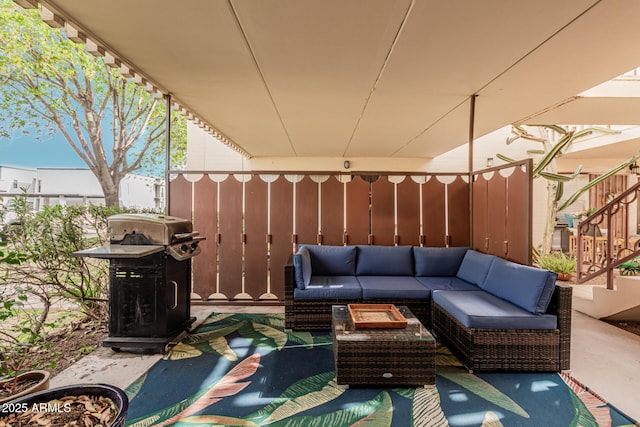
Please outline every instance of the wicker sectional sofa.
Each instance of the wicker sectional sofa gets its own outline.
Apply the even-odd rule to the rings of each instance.
[[[560,371],[569,369],[571,324],[571,287],[556,284],[556,273],[516,263],[464,247],[441,248],[402,246],[338,246],[300,245],[298,252],[290,258],[285,267],[285,328],[297,330],[327,330],[331,328],[331,305],[361,303],[390,303],[407,306],[421,322],[455,351],[470,370]]]

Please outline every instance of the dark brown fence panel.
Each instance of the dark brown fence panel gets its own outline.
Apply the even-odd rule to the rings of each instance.
[[[370,211],[369,207],[370,199],[369,195],[370,189],[370,184],[359,176],[356,176],[346,184],[346,223],[347,243],[350,245],[364,245],[369,244],[370,224]]]
[[[293,235],[293,184],[287,180],[281,175],[278,179],[270,184],[271,189],[270,210],[271,223],[270,227],[272,235],[270,249],[270,292],[282,300],[284,299],[284,266],[289,257],[293,252],[292,233]]]
[[[474,225],[473,247],[478,250],[500,256],[522,264],[531,264],[531,233],[532,223],[531,216],[532,194],[532,159],[506,165],[475,173],[473,217]],[[491,172],[493,176],[487,181],[485,176]],[[501,169],[505,171],[506,178],[500,174]]]
[[[219,252],[219,290],[229,299],[233,299],[242,289],[242,214],[242,183],[230,174],[225,180],[220,183],[219,194],[220,203],[219,218],[220,225],[219,230],[220,235]]]
[[[420,185],[409,176],[406,176],[404,180],[397,185],[397,232],[398,236],[397,243],[400,245],[419,245],[420,239]]]
[[[201,179],[194,184],[194,230],[197,230],[205,240],[198,243],[202,251],[200,255],[193,258],[193,292],[199,295],[203,300],[207,300],[211,295],[217,293],[217,183],[212,181],[206,174]]]
[[[475,180],[473,184],[473,204],[474,216],[473,239],[471,247],[476,250],[487,253],[489,244],[488,239],[488,219],[489,215],[488,186],[488,182],[482,173],[475,176]]]
[[[463,180],[462,176],[458,176],[453,182],[447,185],[448,199],[448,228],[450,239],[449,246],[468,246],[470,243],[470,222],[471,218],[469,193],[469,184]]]
[[[380,176],[371,186],[371,198],[372,202],[371,217],[371,225],[373,240],[371,243],[378,245],[394,245],[395,227],[395,202],[394,197],[395,185],[389,181],[388,176]]]
[[[446,245],[446,230],[445,226],[446,222],[445,213],[445,185],[438,180],[434,175],[427,182],[422,185],[422,205],[424,246],[442,247]]]
[[[508,245],[506,258],[527,265],[531,264],[531,248],[532,244],[531,239],[531,196],[531,182],[529,178],[529,174],[522,167],[518,166],[507,180],[507,219],[506,224]]]
[[[500,174],[499,171],[495,171],[488,182],[488,231],[489,244],[488,253],[502,257],[506,256],[506,207],[506,197],[507,179]]]
[[[245,183],[245,231],[246,235],[244,248],[245,260],[244,293],[250,295],[252,299],[256,300],[267,291],[268,267],[268,184],[258,175],[253,175],[251,179]]]
[[[170,188],[169,215],[192,220],[192,183],[186,179],[184,175],[178,175],[174,180],[170,182]]]
[[[322,243],[326,245],[342,245],[344,236],[344,183],[340,182],[335,176],[330,176],[326,181],[321,184],[321,225]]]
[[[318,184],[312,180],[310,176],[306,176],[300,182],[295,183],[296,199],[296,225],[297,243],[312,244],[316,244],[318,237]]]

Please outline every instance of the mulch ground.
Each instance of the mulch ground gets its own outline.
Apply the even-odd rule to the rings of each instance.
[[[100,346],[103,340],[108,334],[106,325],[91,320],[87,318],[80,321],[72,323],[49,337],[46,345],[41,348],[34,356],[31,362],[33,366],[40,366],[50,372],[52,377],[61,372]]]

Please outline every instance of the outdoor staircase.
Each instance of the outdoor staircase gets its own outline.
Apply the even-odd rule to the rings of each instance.
[[[640,240],[630,236],[626,226],[624,236],[615,236],[608,232],[604,246],[604,254],[598,258],[594,256],[587,262],[578,262],[577,269],[577,280],[579,284],[574,287],[573,294],[573,308],[595,318],[601,319],[624,320],[635,320],[640,321],[640,277],[622,276],[614,276],[614,270],[623,263],[640,257]],[[591,239],[592,243],[596,241],[595,229],[604,228],[611,230],[611,226],[614,215],[625,224],[629,224],[629,205],[639,200],[640,190],[640,181],[622,193],[579,224],[577,228],[577,260],[584,260],[582,252],[583,244],[582,240]],[[606,274],[606,285],[588,285],[584,283],[592,279]]]
[[[615,278],[614,290],[607,289],[605,285],[575,285],[573,291],[573,309],[595,318],[602,319],[640,321],[640,277],[621,276]]]

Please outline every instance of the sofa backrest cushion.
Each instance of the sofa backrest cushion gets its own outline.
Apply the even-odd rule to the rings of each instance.
[[[294,256],[294,263],[295,275],[296,287],[304,290],[309,284],[311,280],[312,271],[310,253],[307,247],[301,246],[298,251]]]
[[[458,271],[466,252],[470,248],[466,247],[413,247],[413,251],[415,266],[415,276],[426,277],[455,277]]]
[[[482,288],[486,277],[490,267],[496,257],[492,255],[484,254],[471,249],[466,251],[459,269],[456,275],[459,278]]]
[[[413,276],[413,252],[411,246],[368,246],[362,245],[358,247],[356,275],[385,276]]]
[[[534,267],[518,264],[498,257],[490,267],[483,289],[487,292],[510,302],[534,314],[541,314],[545,313],[550,302],[555,286],[557,274],[552,272]]]
[[[356,246],[301,245],[300,247],[306,247],[310,254],[311,267],[312,275],[327,276],[346,276],[355,275],[356,265]]]

